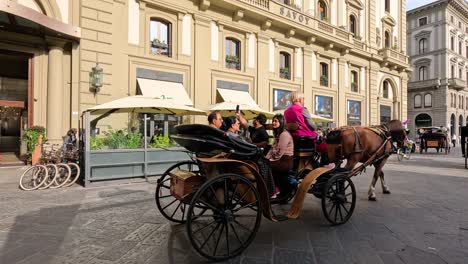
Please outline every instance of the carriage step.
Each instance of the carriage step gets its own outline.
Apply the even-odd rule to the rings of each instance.
[[[286,215],[274,215],[275,219],[280,222],[283,221],[285,221],[289,219]]]

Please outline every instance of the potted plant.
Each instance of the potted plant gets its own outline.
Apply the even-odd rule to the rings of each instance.
[[[280,77],[283,78],[289,79],[290,77],[290,71],[288,67],[283,67],[285,68],[280,68]]]
[[[328,86],[328,77],[326,75],[322,75],[320,78],[320,84],[324,86]]]
[[[156,38],[151,41],[151,45],[153,48],[166,49],[167,49],[168,45],[164,40],[162,41]]]
[[[239,57],[235,55],[226,55],[226,62],[231,63],[239,63]]]

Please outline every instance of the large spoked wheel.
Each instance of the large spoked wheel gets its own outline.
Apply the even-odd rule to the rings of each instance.
[[[183,161],[172,166],[158,179],[156,189],[155,195],[155,199],[157,207],[163,216],[167,219],[173,222],[180,223],[185,223],[185,219],[187,215],[188,204],[187,204],[173,196],[170,191],[171,179],[170,174],[178,170],[184,170],[192,172],[196,174],[200,174],[200,171],[197,163],[193,161]]]
[[[199,254],[209,259],[217,261],[225,260],[241,254],[244,249],[246,249],[253,240],[259,228],[261,220],[261,205],[259,193],[251,181],[247,178],[243,176],[235,174],[222,174],[206,182],[196,193],[192,200],[188,211],[187,222],[187,231],[191,244]],[[197,213],[195,209],[206,208],[206,212],[202,211]]]
[[[34,190],[38,188],[43,184],[44,184],[47,179],[48,173],[48,171],[46,167],[42,165],[34,165],[36,166],[29,167],[22,175],[20,179],[19,185],[22,190],[29,191]]]
[[[345,175],[335,175],[328,180],[323,192],[322,205],[322,210],[325,217],[332,225],[340,225],[345,223],[349,220],[353,213],[355,207],[356,201],[356,192],[355,187],[353,183],[350,178]]]

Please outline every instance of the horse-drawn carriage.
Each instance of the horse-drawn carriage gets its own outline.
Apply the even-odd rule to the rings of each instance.
[[[235,137],[205,125],[191,124],[176,127],[177,135],[171,137],[193,155],[191,160],[176,164],[167,170],[158,181],[155,197],[157,206],[163,216],[173,222],[186,223],[189,240],[198,253],[207,258],[214,260],[228,259],[239,254],[252,242],[259,227],[262,216],[274,222],[298,217],[303,205],[306,193],[311,193],[315,196],[321,198],[322,211],[326,219],[333,225],[345,224],[353,214],[356,201],[356,191],[350,176],[351,171],[318,167],[320,156],[315,150],[312,139],[305,139],[310,144],[296,144],[294,156],[295,166],[291,174],[289,183],[294,187],[290,197],[295,196],[290,209],[286,215],[278,215],[273,212],[270,198],[272,194],[268,174],[269,166],[260,149]]]
[[[420,153],[426,152],[430,148],[435,148],[438,154],[440,150],[445,150],[445,154],[448,154],[450,151],[450,143],[449,136],[446,130],[442,128],[438,127],[425,127],[420,129],[419,127],[418,132],[420,136]]]

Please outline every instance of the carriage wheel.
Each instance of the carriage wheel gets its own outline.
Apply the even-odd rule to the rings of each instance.
[[[173,196],[172,195],[170,190],[171,180],[170,174],[178,170],[184,170],[199,174],[200,172],[199,168],[197,163],[193,161],[184,161],[176,164],[167,169],[158,180],[157,183],[155,195],[155,200],[157,207],[163,216],[167,219],[173,222],[181,223],[185,223],[185,217],[187,214],[188,205],[182,201]]]
[[[355,187],[353,183],[350,178],[344,175],[337,175],[330,178],[327,183],[323,192],[322,205],[322,210],[326,219],[333,225],[338,225],[346,223],[352,215],[355,207],[356,201],[356,192]]]
[[[260,225],[261,219],[261,207],[260,196],[257,190],[249,179],[243,176],[235,174],[222,174],[206,182],[197,192],[192,200],[188,211],[187,222],[187,230],[190,242],[199,254],[209,259],[218,261],[229,259],[242,253],[254,239]],[[208,208],[205,214],[195,212],[195,208]]]

